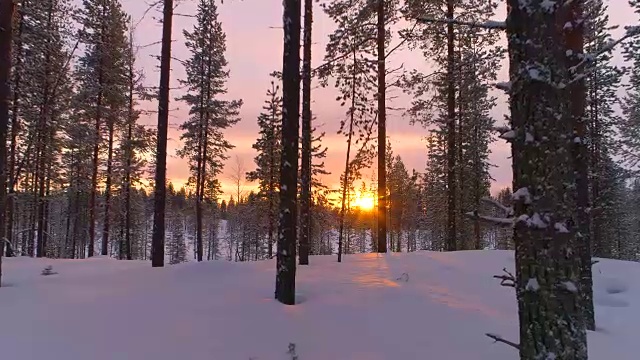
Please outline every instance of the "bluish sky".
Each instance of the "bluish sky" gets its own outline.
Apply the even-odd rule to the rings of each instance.
[[[265,93],[270,83],[269,72],[281,69],[283,36],[282,31],[282,0],[228,0],[219,5],[220,19],[227,36],[227,58],[231,74],[228,84],[229,98],[245,100],[240,115],[242,120],[233,128],[226,131],[226,137],[237,147],[229,152],[231,158],[221,178],[226,197],[234,192],[228,178],[238,157],[247,171],[254,169],[255,150],[251,147],[258,135],[256,120],[265,99]],[[326,132],[325,143],[329,148],[326,164],[331,174],[324,179],[328,187],[337,188],[340,174],[343,170],[346,147],[345,137],[336,134],[340,122],[346,112],[335,99],[337,93],[331,88],[320,88],[313,91],[312,111],[317,118],[315,125]],[[394,153],[399,154],[409,169],[423,170],[426,159],[426,148],[424,140],[429,131],[419,125],[409,125],[409,117],[403,116],[402,111],[393,111],[388,114],[388,133]],[[151,11],[143,16],[152,0],[121,0],[124,8],[132,17],[134,23],[139,23],[135,30],[135,41],[142,46],[158,42],[161,37],[160,11]],[[184,104],[175,101],[171,103],[169,142],[168,178],[176,184],[182,184],[188,176],[187,163],[175,156],[175,150],[180,147],[178,125],[186,119],[188,110]],[[184,61],[189,55],[184,45],[183,29],[192,29],[196,0],[183,0],[178,2],[173,30],[173,56]],[[490,159],[495,166],[491,172],[495,181],[491,188],[493,192],[511,184],[510,147],[502,141],[495,141],[491,147],[492,153]],[[334,28],[333,22],[324,15],[316,3],[313,32],[313,67],[322,64],[327,36]],[[142,47],[138,55],[138,67],[145,70],[148,85],[158,86],[157,60],[154,56],[160,53],[160,45]],[[625,0],[609,0],[611,24],[629,25],[639,22]],[[421,53],[404,50],[391,56],[391,68],[403,64],[407,68],[429,69]],[[502,123],[507,109],[506,97],[500,94],[499,103],[492,113],[498,123]],[[179,87],[178,80],[185,77],[184,69],[178,61],[172,61],[172,87]],[[411,100],[408,96],[397,91],[398,97],[389,105],[398,108],[406,107]],[[141,120],[144,124],[155,124],[157,120],[155,115]],[[364,172],[364,180],[368,183],[374,174],[373,170]],[[500,80],[507,80],[507,73],[504,67],[499,72]],[[495,18],[504,19],[505,13],[502,7]],[[180,96],[180,90],[174,90],[171,95],[172,99]],[[252,188],[252,184],[245,184],[245,190]],[[152,109],[156,104],[148,104]],[[620,29],[613,34],[620,34]]]

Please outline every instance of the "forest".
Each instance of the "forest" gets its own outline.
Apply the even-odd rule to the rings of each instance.
[[[338,263],[355,253],[485,250],[514,250],[516,271],[496,275],[503,286],[515,288],[519,311],[520,345],[490,334],[491,339],[519,349],[521,359],[587,359],[586,330],[595,330],[592,272],[597,257],[640,262],[640,0],[628,0],[636,23],[621,24],[609,15],[619,0],[283,0],[283,66],[270,72],[261,113],[254,119],[240,118],[244,100],[228,97],[227,37],[218,12],[227,2],[211,0],[188,0],[198,6],[193,14],[177,14],[178,0],[162,0],[147,4],[147,12],[161,14],[162,44],[156,57],[160,84],[150,86],[147,75],[157,69],[142,68],[135,33],[139,20],[126,13],[120,0],[0,0],[0,245],[0,276],[3,257],[82,259],[103,256],[126,260],[149,260],[153,268],[193,261],[223,260],[241,262],[275,259],[275,298],[284,304],[295,305],[296,266],[313,266],[313,255],[336,255]],[[394,97],[399,91],[411,99],[401,118],[426,132],[422,168],[411,169],[394,150],[386,129]],[[336,89],[342,114],[337,127],[320,129],[313,111],[314,86]],[[510,147],[513,185],[492,193],[491,145],[501,141]],[[232,156],[237,140],[226,132],[241,122],[253,121],[259,126],[253,145],[254,163],[245,165]],[[189,166],[187,184],[176,186],[167,174],[168,130],[176,122],[180,137],[176,155]],[[340,160],[339,188],[327,185],[327,132],[337,133],[347,145]],[[335,25],[327,39],[322,62],[312,62],[313,13],[328,17]],[[183,32],[187,54],[172,54],[172,25],[179,16],[188,16],[194,25]],[[424,70],[395,65],[388,59],[400,50],[430,65]],[[185,68],[178,98],[170,85],[175,67]],[[169,120],[174,104],[188,107],[188,118]],[[504,120],[491,115],[501,101],[509,106]],[[142,116],[157,118],[157,125],[142,124]],[[223,192],[222,182],[237,190]],[[506,8],[506,21],[497,17]],[[499,76],[504,66],[509,79]]]

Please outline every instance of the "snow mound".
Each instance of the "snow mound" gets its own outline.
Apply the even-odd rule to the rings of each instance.
[[[515,350],[502,344],[495,344],[483,334],[492,333],[514,342],[518,342],[517,307],[513,288],[503,287],[492,277],[504,268],[513,272],[513,253],[505,251],[470,251],[453,253],[367,254],[346,256],[340,265],[333,256],[315,256],[310,258],[311,266],[298,267],[297,306],[284,306],[273,300],[275,261],[236,263],[221,261],[183,264],[157,269],[142,261],[119,261],[110,259],[66,260],[11,258],[4,260],[5,288],[0,288],[0,358],[15,360],[49,359],[84,360],[154,359],[287,360],[291,343],[301,360],[464,359],[512,360],[518,356]],[[597,331],[589,334],[590,359],[635,360],[640,318],[639,298],[640,266],[636,263],[602,260],[594,274]],[[41,270],[49,264],[59,275],[42,277]]]

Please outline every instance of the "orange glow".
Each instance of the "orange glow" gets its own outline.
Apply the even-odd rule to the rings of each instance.
[[[366,193],[358,193],[355,198],[355,199],[352,205],[362,210],[373,210],[376,204],[376,200],[373,194],[368,192]]]

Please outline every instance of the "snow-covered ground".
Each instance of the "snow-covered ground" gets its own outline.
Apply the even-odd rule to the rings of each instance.
[[[495,333],[514,341],[518,340],[516,305],[513,289],[501,287],[492,275],[501,273],[503,267],[512,268],[513,253],[504,251],[477,251],[452,253],[372,254],[346,256],[343,264],[338,264],[335,257],[311,257],[311,266],[298,268],[299,305],[286,307],[273,300],[275,262],[234,263],[222,261],[184,264],[153,270],[149,263],[98,258],[89,260],[56,260],[17,258],[4,259],[4,287],[0,289],[0,359],[15,360],[147,360],[205,360],[289,360],[288,345],[294,342],[299,360],[458,359],[506,360],[518,358],[516,350],[505,345],[493,343],[484,333]],[[636,360],[640,326],[640,263],[603,260],[594,267],[598,331],[589,334],[590,359]],[[41,270],[50,264],[57,275],[41,276]]]

